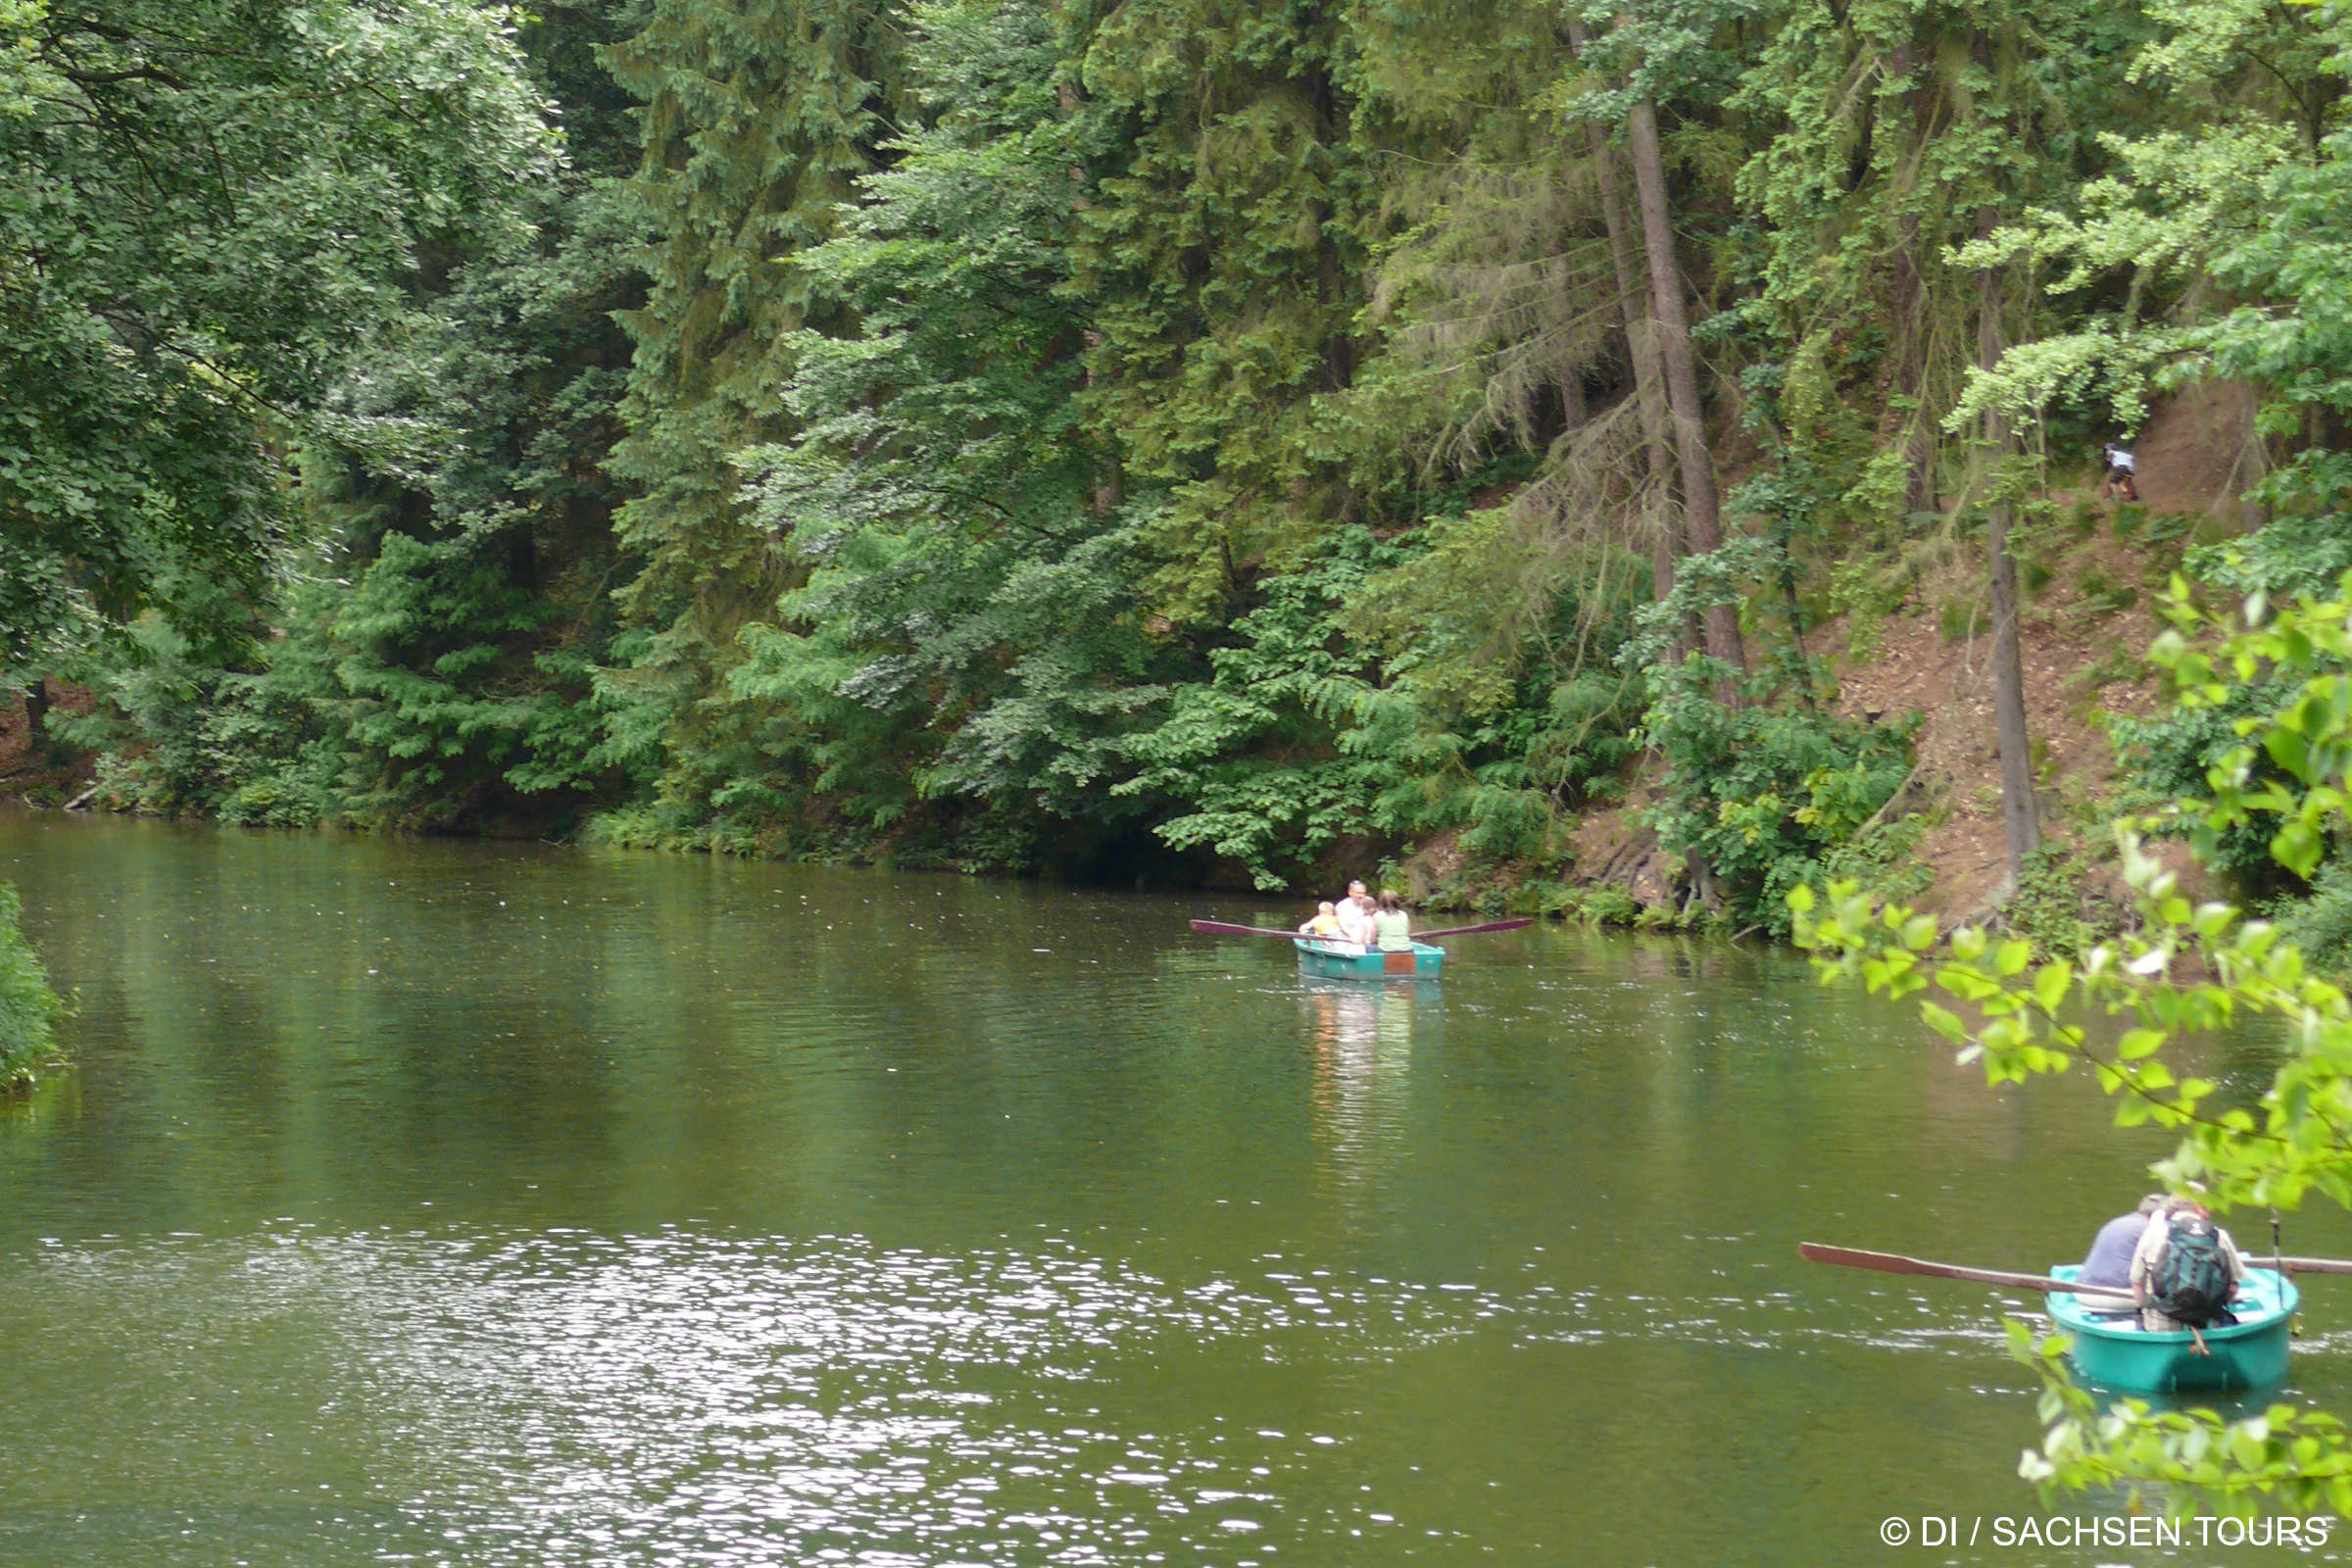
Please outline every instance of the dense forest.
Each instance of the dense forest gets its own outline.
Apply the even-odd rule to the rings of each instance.
[[[1839,704],[1828,642],[1961,574],[1967,630],[1990,648],[2009,890],[2031,881],[2042,832],[2017,626],[2055,541],[2082,531],[2099,451],[2187,387],[2239,387],[2233,505],[2179,533],[2164,559],[2209,596],[2321,591],[2352,562],[2339,514],[2352,480],[2352,145],[2343,126],[2352,15],[2307,4],[1662,0],[1642,7],[1222,5],[1212,0],[594,0],[520,13],[462,0],[0,0],[0,130],[13,170],[0,215],[0,681],[22,689],[38,748],[96,756],[101,803],[248,823],[533,834],[740,853],[1280,886],[1443,842],[1448,887],[1635,912],[1564,886],[1578,812],[1626,802],[1677,865],[1676,905],[1780,930],[1794,883],[1856,874],[1904,891],[1921,819],[1910,714]],[[2246,662],[2222,703],[2121,722],[2120,800],[2186,791],[2283,688]],[[2324,853],[2294,875],[2243,827],[2218,853],[2261,894],[2352,897]]]

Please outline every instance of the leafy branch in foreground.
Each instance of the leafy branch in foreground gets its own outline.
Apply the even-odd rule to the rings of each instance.
[[[2154,1167],[2169,1187],[2198,1187],[2216,1205],[2295,1208],[2312,1193],[2352,1207],[2352,1002],[2273,926],[2222,902],[2191,903],[2142,841],[2146,831],[2185,831],[2199,855],[2210,856],[2223,831],[2272,825],[2271,856],[2300,877],[2318,867],[2325,845],[2349,831],[2347,777],[2352,761],[2352,578],[2334,599],[2273,611],[2260,593],[2247,598],[2237,620],[2208,614],[2177,578],[2163,610],[2172,626],[2150,650],[2184,710],[2220,708],[2239,686],[2265,675],[2290,695],[2271,711],[2234,720],[2238,741],[2208,771],[2209,796],[2117,827],[2124,871],[2136,903],[2138,929],[2067,959],[2034,964],[2030,944],[1965,927],[1950,934],[1948,958],[1933,960],[1936,922],[1904,906],[1880,906],[1847,884],[1832,885],[1825,904],[1807,887],[1788,894],[1796,934],[1825,982],[1859,976],[1870,991],[1907,998],[1935,985],[1970,1008],[1974,1020],[1923,999],[1923,1018],[1999,1084],[2084,1065],[2116,1102],[2118,1125],[2160,1125],[2180,1134],[2173,1155]],[[2019,1355],[2044,1375],[2044,1443],[2025,1455],[2020,1472],[2050,1490],[2128,1482],[2162,1486],[2173,1510],[2249,1511],[2260,1497],[2352,1516],[2352,1447],[2334,1417],[2280,1407],[2233,1424],[2206,1410],[2157,1413],[2130,1399],[2107,1411],[2063,1377],[2060,1338],[2033,1345],[2019,1329]],[[2280,1024],[2287,1054],[2255,1105],[2219,1108],[2212,1080],[2177,1074],[2163,1056],[2176,1038],[2264,1022]],[[2100,1011],[2126,1025],[2110,1044],[2093,1038],[2084,1021]]]

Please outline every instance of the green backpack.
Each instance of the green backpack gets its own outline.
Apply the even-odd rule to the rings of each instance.
[[[2150,1271],[2149,1286],[2152,1303],[2167,1317],[2193,1329],[2235,1320],[2227,1307],[2235,1291],[2230,1268],[2218,1229],[2209,1217],[2184,1213],[2170,1220],[2168,1237]]]

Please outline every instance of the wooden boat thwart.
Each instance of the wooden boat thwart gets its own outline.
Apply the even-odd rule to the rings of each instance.
[[[1301,973],[1322,977],[1376,979],[1393,977],[1431,978],[1440,974],[1446,950],[1417,941],[1409,952],[1365,951],[1355,944],[1294,938]]]
[[[2240,1321],[2190,1332],[2150,1333],[2140,1328],[2135,1314],[2113,1315],[2114,1298],[2054,1293],[2045,1298],[2050,1317],[2074,1336],[2072,1358],[2085,1381],[2128,1393],[2203,1393],[2265,1388],[2284,1380],[2288,1366],[2290,1322],[2300,1300],[2294,1282],[2269,1269],[2249,1266],[2232,1308]],[[2081,1265],[2061,1265],[2049,1270],[2052,1279],[2072,1282]],[[2198,1353],[2199,1337],[2207,1353]]]

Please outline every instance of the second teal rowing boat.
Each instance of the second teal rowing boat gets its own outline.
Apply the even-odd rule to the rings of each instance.
[[[2073,1335],[2072,1360],[2086,1381],[2126,1393],[2200,1393],[2262,1389],[2282,1382],[2287,1372],[2290,1323],[2300,1298],[2294,1282],[2269,1269],[2248,1267],[2232,1308],[2240,1321],[2191,1332],[2148,1332],[2140,1329],[2135,1315],[2109,1315],[2098,1309],[2116,1298],[2054,1293],[2046,1298],[2049,1317]],[[2048,1271],[2054,1279],[2073,1281],[2080,1265],[2062,1265]]]

